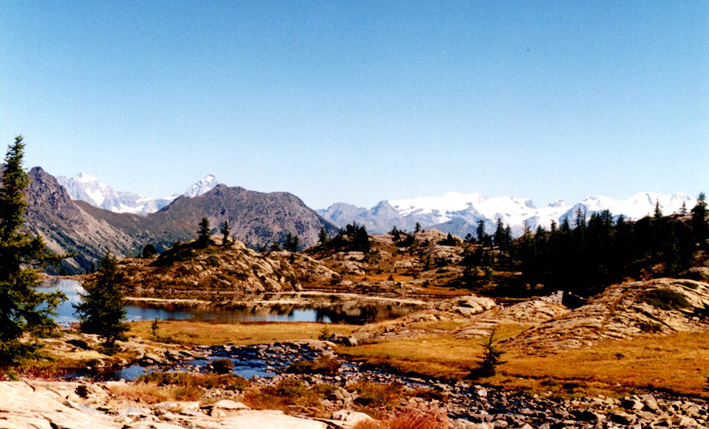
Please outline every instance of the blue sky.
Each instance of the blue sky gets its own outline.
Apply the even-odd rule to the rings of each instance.
[[[5,146],[21,133],[27,142],[26,167],[40,165],[51,174],[71,176],[85,171],[116,188],[156,198],[181,191],[210,172],[223,183],[255,190],[293,192],[315,209],[340,200],[368,207],[380,200],[442,194],[451,191],[532,198],[539,207],[561,198],[573,203],[590,194],[625,198],[642,191],[669,193],[709,191],[709,2],[397,1],[316,2],[278,1],[75,1],[0,1],[0,139]]]

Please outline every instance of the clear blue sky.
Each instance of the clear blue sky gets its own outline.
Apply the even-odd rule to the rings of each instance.
[[[0,140],[4,148],[20,133],[27,143],[26,167],[40,165],[53,175],[92,174],[115,188],[156,198],[181,191],[210,172],[227,185],[262,191],[289,191],[316,209],[340,200],[368,207],[380,200],[442,194],[451,191],[532,198],[539,207],[561,197],[571,204],[590,194],[626,198],[639,191],[709,193],[709,1],[589,2],[563,1],[326,1],[322,2],[274,1],[0,1]]]

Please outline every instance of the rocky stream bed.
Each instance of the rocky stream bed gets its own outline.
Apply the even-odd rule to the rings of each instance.
[[[350,428],[366,416],[360,413],[362,402],[356,393],[345,388],[349,385],[362,382],[398,384],[405,388],[430,390],[437,393],[432,397],[404,396],[396,406],[403,409],[416,410],[447,416],[450,428],[638,428],[705,428],[709,426],[709,404],[703,399],[677,397],[657,392],[642,392],[630,397],[616,399],[602,396],[573,399],[564,399],[538,395],[530,396],[497,388],[460,381],[454,382],[405,376],[353,361],[344,361],[336,375],[304,374],[287,373],[286,369],[291,362],[333,355],[330,345],[320,342],[280,343],[268,345],[200,347],[179,356],[171,352],[164,357],[152,355],[141,360],[144,365],[160,363],[149,370],[175,370],[193,372],[205,372],[211,362],[217,359],[231,359],[238,373],[240,368],[251,368],[250,384],[263,387],[276,385],[284,379],[296,379],[309,388],[322,384],[336,386],[322,403],[322,410],[332,418],[314,418],[309,410],[295,408],[289,411],[298,417],[284,415],[277,412],[251,410],[239,402],[236,392],[213,389],[204,394],[211,406],[201,407],[199,403],[165,403],[148,406],[135,404],[109,405],[99,398],[108,387],[130,383],[123,380],[98,383],[87,377],[65,382],[64,391],[57,400],[62,404],[89,417],[100,417],[121,424],[115,427],[130,428],[222,427],[253,428]],[[46,424],[17,424],[21,419],[3,402],[0,408],[0,427],[24,427],[71,428],[91,427],[74,424],[57,424],[50,415],[43,420]],[[90,386],[88,398],[79,398],[71,391],[81,385]],[[20,395],[21,387],[16,386],[8,391],[7,383],[3,383],[3,395]],[[41,391],[34,382],[29,382],[35,393]],[[104,422],[92,427],[114,427]],[[51,392],[60,391],[56,386],[47,388]]]

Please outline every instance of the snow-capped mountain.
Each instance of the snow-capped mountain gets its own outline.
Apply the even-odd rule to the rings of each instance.
[[[147,214],[156,212],[169,204],[180,195],[173,195],[163,198],[153,199],[128,192],[118,191],[105,184],[98,179],[85,173],[81,173],[73,178],[68,178],[61,176],[57,177],[58,182],[67,190],[72,199],[85,201],[90,204],[113,212],[122,213]],[[209,191],[218,184],[214,175],[210,174],[200,181],[191,186],[183,195],[189,197],[199,196]]]
[[[192,185],[183,195],[191,198],[199,196],[204,194],[208,192],[212,189],[219,184],[216,178],[213,174],[210,174],[198,182]]]
[[[371,209],[361,208],[343,203],[335,203],[327,209],[317,211],[320,215],[339,226],[343,226],[354,221],[365,226],[373,233],[386,233],[394,226],[411,230],[419,223],[425,228],[434,228],[460,236],[475,232],[479,220],[485,221],[487,232],[493,232],[498,219],[510,226],[515,236],[521,235],[526,225],[533,230],[540,226],[550,229],[552,222],[560,223],[566,216],[572,223],[579,209],[588,216],[608,209],[614,216],[624,215],[626,219],[635,220],[654,213],[656,203],[659,202],[663,214],[675,213],[693,208],[697,199],[685,193],[677,193],[672,195],[653,193],[640,193],[626,200],[616,200],[610,197],[588,196],[577,204],[569,205],[562,200],[558,200],[545,207],[537,208],[530,199],[506,197],[487,197],[478,193],[466,194],[451,192],[442,196],[382,201]]]

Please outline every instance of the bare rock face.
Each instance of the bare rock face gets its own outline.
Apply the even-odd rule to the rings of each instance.
[[[107,222],[97,219],[72,201],[66,191],[55,178],[39,167],[35,167],[29,171],[30,185],[27,191],[28,208],[26,214],[27,226],[34,233],[43,237],[48,248],[58,254],[74,253],[74,257],[63,260],[62,265],[68,272],[82,272],[107,251],[117,255],[129,254],[138,246],[139,240]]]
[[[709,284],[700,281],[673,279],[658,279],[649,281],[631,282],[613,286],[589,300],[588,304],[563,314],[521,334],[510,343],[511,346],[531,349],[542,347],[552,350],[560,350],[587,347],[602,339],[626,339],[645,333],[700,332],[708,330],[709,326],[699,315],[702,309],[709,305]]]
[[[501,324],[537,325],[561,316],[567,313],[569,309],[559,303],[554,302],[548,299],[538,299],[507,306],[497,306],[486,312],[478,314],[471,318],[471,323],[462,328],[455,333],[455,336],[459,338],[476,338],[488,336],[495,328]]]

